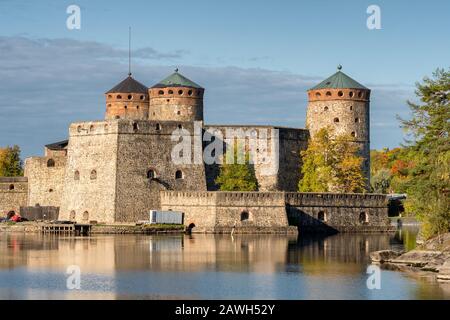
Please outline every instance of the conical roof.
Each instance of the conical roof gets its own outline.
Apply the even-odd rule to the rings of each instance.
[[[342,67],[340,65],[337,72],[317,85],[311,88],[310,90],[327,89],[362,89],[369,90],[369,89],[356,81],[341,71]]]
[[[188,87],[202,89],[202,87],[201,86],[182,75],[178,72],[178,69],[176,69],[175,72],[166,78],[162,80],[152,87],[153,88],[177,87]]]
[[[114,87],[105,93],[143,93],[147,94],[148,92],[148,88],[144,85],[136,80],[129,73],[129,76],[121,82]]]

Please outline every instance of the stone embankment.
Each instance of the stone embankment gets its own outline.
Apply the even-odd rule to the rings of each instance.
[[[431,272],[435,273],[437,281],[450,281],[450,233],[448,233],[431,239],[414,249],[408,252],[399,252],[390,250],[386,250],[373,252],[369,255],[373,263],[380,263],[384,268],[403,271],[418,271]]]
[[[91,226],[90,234],[155,234],[178,233],[185,233],[185,226],[181,225],[147,225],[125,224],[118,224],[104,225],[99,224]],[[46,223],[40,222],[23,222],[19,223],[8,222],[4,223],[0,223],[0,232],[37,233],[41,232],[41,226]]]

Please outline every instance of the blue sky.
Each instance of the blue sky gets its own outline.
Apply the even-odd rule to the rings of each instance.
[[[414,84],[439,67],[449,67],[450,47],[450,1],[363,0],[331,1],[233,1],[97,1],[44,1],[0,0],[0,145],[20,144],[24,156],[42,153],[42,145],[66,138],[68,123],[80,120],[102,119],[104,111],[104,92],[124,78],[127,71],[128,26],[133,28],[133,75],[148,87],[170,73],[178,65],[182,73],[206,88],[205,119],[208,123],[240,123],[269,124],[304,127],[307,89],[335,72],[337,64],[342,64],[344,72],[373,90],[371,109],[372,130],[371,139],[373,148],[394,147],[402,142],[403,134],[395,118],[397,114],[408,116],[405,100],[414,98]],[[81,30],[67,30],[66,25],[66,9],[71,3],[81,7]],[[380,5],[382,30],[370,30],[366,28],[367,7],[372,4]]]

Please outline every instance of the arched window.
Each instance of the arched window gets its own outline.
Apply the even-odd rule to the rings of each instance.
[[[78,170],[77,169],[74,173],[74,180],[79,180],[80,178],[80,174]]]
[[[89,220],[89,215],[88,211],[85,211],[83,214],[83,221],[85,221],[85,222]]]
[[[141,95],[140,98],[141,100],[145,100],[145,96],[143,95]]]
[[[359,118],[355,118],[355,123],[359,123],[360,121],[360,119]]]
[[[368,223],[368,216],[366,212],[361,212],[359,216],[359,221],[361,224]]]
[[[343,96],[343,92],[341,91],[339,91],[338,94],[339,97],[342,97]]]
[[[71,221],[75,221],[76,219],[76,213],[73,209],[70,213],[69,220]]]
[[[15,188],[14,184],[10,184],[9,186],[9,190],[11,191],[15,189]]]
[[[117,99],[122,99],[122,96],[121,95],[117,95]]]
[[[188,93],[189,96],[192,96],[193,92],[192,90],[189,90]]]
[[[179,90],[178,93],[179,95],[183,95],[183,90]]]
[[[158,94],[161,95],[165,94],[164,93],[164,91],[163,90],[159,90]]]
[[[316,94],[315,94],[317,98],[321,97],[321,93],[320,92],[316,92]]]
[[[168,93],[169,94],[173,94],[173,90],[169,90]]]
[[[132,99],[132,95],[130,95],[132,94],[128,95],[128,99],[131,100]]]
[[[350,111],[354,110],[353,109],[353,106],[350,106]]]
[[[158,122],[156,125],[156,129],[157,131],[161,130],[161,126]]]
[[[241,221],[245,221],[249,220],[250,216],[249,217],[249,212],[247,211],[242,211],[240,215],[240,219]]]
[[[353,97],[354,96],[354,92],[351,91],[349,94],[350,97]]]
[[[97,174],[96,170],[92,170],[90,174],[90,179],[93,180],[97,179]]]
[[[182,129],[183,128],[181,124],[178,124],[177,128],[178,126],[178,129]]]
[[[53,159],[49,159],[47,162],[47,167],[55,167],[55,161]]]
[[[356,137],[356,132],[352,131],[354,132],[351,132],[351,136],[354,137]]]
[[[329,109],[328,105],[327,107],[326,105],[324,108],[324,111],[328,111]]]
[[[133,124],[133,130],[134,132],[138,131],[139,127],[138,129],[138,125],[135,121]]]
[[[177,170],[175,174],[175,179],[180,180],[178,179],[183,179],[184,177],[183,172],[181,170]]]
[[[318,220],[321,221],[325,222],[326,220],[326,215],[324,211],[320,211],[318,214]]]
[[[151,169],[150,168],[147,172],[147,179],[152,180],[156,178],[156,174],[155,170]]]
[[[330,91],[327,91],[326,94],[326,96],[331,96],[332,95]]]
[[[334,118],[334,122],[337,123],[339,123],[339,118]]]

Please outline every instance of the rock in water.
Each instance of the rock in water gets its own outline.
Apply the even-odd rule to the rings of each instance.
[[[380,250],[382,251],[377,251],[370,253],[370,257],[372,262],[378,262],[380,263],[389,262],[394,259],[401,255],[401,252],[399,252],[391,250]]]

